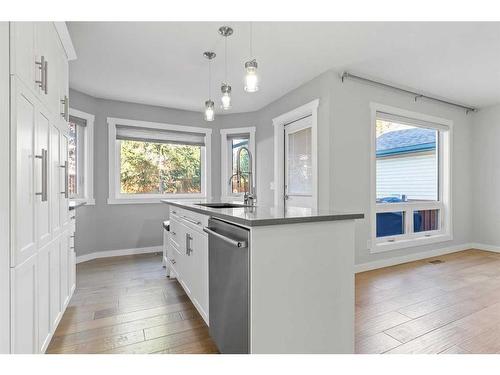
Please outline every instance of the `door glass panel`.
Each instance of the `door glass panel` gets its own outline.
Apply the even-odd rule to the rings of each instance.
[[[288,194],[301,195],[312,195],[312,161],[311,138],[311,128],[309,127],[293,133],[288,134],[288,157],[287,161],[288,165],[288,169],[287,190]]]
[[[431,209],[429,210],[422,210],[414,211],[413,216],[414,214],[414,232],[419,232],[430,231],[439,229],[439,209]]]
[[[381,237],[401,235],[405,232],[405,211],[397,211],[395,212],[382,212],[376,214],[376,225],[377,237]]]

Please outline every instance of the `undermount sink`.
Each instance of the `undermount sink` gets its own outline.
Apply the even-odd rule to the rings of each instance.
[[[196,205],[208,207],[213,208],[236,208],[247,207],[251,207],[253,206],[243,204],[233,203],[226,203],[223,202],[219,203],[196,203]]]

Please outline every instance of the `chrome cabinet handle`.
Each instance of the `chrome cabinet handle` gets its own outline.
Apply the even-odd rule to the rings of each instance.
[[[183,219],[196,225],[200,225],[201,223],[202,222],[198,221],[191,219],[190,218],[186,216],[182,216]]]
[[[216,232],[213,228],[208,227],[204,227],[206,228],[203,228],[203,231],[210,235],[212,235],[236,247],[241,248],[245,248],[248,246],[247,241],[241,241],[232,239],[221,234]]]
[[[44,68],[44,87],[43,89],[45,94],[48,94],[48,63],[46,59],[43,70]]]
[[[67,96],[65,95],[63,99],[62,98],[61,103],[63,107],[63,111],[60,113],[63,118],[67,121],[69,121],[69,100]]]
[[[40,80],[35,80],[35,83],[38,84],[39,88],[41,88],[44,92],[45,90],[45,81],[46,67],[45,69],[46,63],[44,55],[43,57],[42,55],[40,61],[35,61],[35,63],[40,71]]]
[[[42,151],[41,155],[35,155],[36,158],[41,159],[42,163],[42,184],[41,182],[42,191],[40,192],[36,192],[35,195],[40,195],[41,197],[41,201],[43,202],[47,201],[48,196],[47,192],[48,188],[48,156],[47,158],[48,153],[46,149],[42,149]]]
[[[192,240],[192,236],[188,233],[186,233],[186,255],[190,256],[193,250],[190,247],[190,241]]]
[[[65,190],[60,193],[65,195],[63,196],[66,198],[70,197],[69,196],[69,184],[68,165],[68,161],[66,161],[65,160],[64,165],[60,165],[60,168],[64,168],[65,172],[64,178]]]

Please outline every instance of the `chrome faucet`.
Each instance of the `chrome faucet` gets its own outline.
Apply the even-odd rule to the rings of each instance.
[[[255,205],[256,201],[256,195],[254,189],[254,182],[252,170],[253,170],[253,158],[251,153],[247,147],[240,147],[237,153],[237,169],[236,173],[231,176],[229,180],[229,184],[231,185],[232,179],[237,175],[237,181],[239,185],[242,174],[247,174],[249,183],[248,191],[245,191],[244,196],[244,204]],[[241,171],[240,160],[241,162],[241,153],[244,149],[247,152],[249,159],[248,171]]]

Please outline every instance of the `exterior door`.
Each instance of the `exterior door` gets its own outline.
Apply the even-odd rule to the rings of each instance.
[[[285,150],[284,157],[285,170],[284,181],[284,191],[285,207],[301,207],[314,208],[313,191],[313,172],[312,129],[312,117],[308,116],[285,126],[284,131]]]

